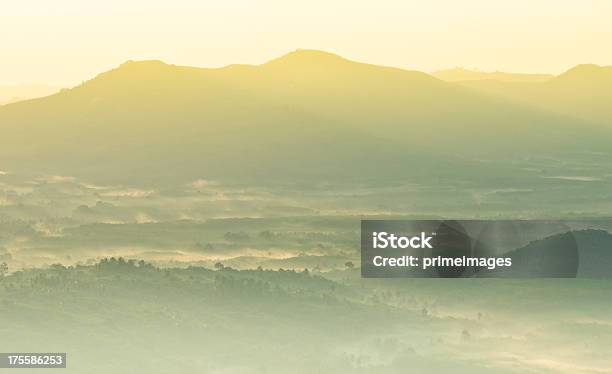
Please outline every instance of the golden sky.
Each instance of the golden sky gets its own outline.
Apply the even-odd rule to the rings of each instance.
[[[485,70],[500,70],[514,72],[559,73],[579,63],[612,64],[612,0],[420,0],[378,0],[374,1],[346,0],[260,0],[113,0],[95,1],[73,0],[0,0],[0,84],[30,83],[34,82],[68,86],[76,84],[129,59],[159,59],[169,63],[204,67],[238,63],[260,63],[298,48],[319,49],[333,52],[354,60],[426,71],[460,66]]]

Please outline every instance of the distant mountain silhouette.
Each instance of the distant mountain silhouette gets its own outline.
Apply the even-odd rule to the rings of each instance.
[[[609,232],[602,230],[592,230],[586,230],[574,231],[573,234],[579,247],[580,264],[577,276],[587,278],[612,278],[612,236]]]
[[[591,64],[577,66],[558,76],[553,79],[542,82],[525,82],[475,81],[460,82],[465,86],[471,87],[479,92],[509,99],[515,102],[529,105],[533,107],[542,109],[584,120],[612,127],[612,107],[609,103],[612,98],[612,66],[603,67]]]
[[[449,69],[432,72],[431,75],[442,80],[451,82],[470,81],[491,80],[505,82],[540,82],[552,79],[555,76],[548,74],[531,74],[509,73],[497,71],[493,72],[486,72],[482,71],[465,69],[458,67],[460,68]]]
[[[604,67],[594,64],[581,64],[556,77],[556,81],[571,82],[585,84],[592,84],[594,80],[604,79],[604,83],[609,83],[612,75],[612,66],[604,66]]]
[[[459,85],[441,81],[424,73],[355,62],[329,53],[307,50],[298,50],[261,65],[232,65],[221,68],[198,68],[169,65],[159,61],[127,62],[76,87],[48,97],[0,107],[0,169],[86,176],[91,179],[134,180],[143,181],[147,178],[165,180],[201,177],[267,180],[384,180],[388,178],[414,179],[421,175],[491,175],[500,171],[493,165],[487,166],[475,161],[480,158],[501,159],[542,155],[558,157],[572,153],[577,144],[588,144],[591,150],[608,150],[611,131],[521,104],[483,94]]]
[[[538,240],[534,241],[523,247],[501,255],[501,257],[512,257],[512,268],[498,268],[494,270],[483,269],[477,275],[481,277],[493,276],[510,277],[536,277],[571,278],[575,277],[588,278],[612,278],[612,235],[608,232],[603,230],[587,229],[557,234]]]

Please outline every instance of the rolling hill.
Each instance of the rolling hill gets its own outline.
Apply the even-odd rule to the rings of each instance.
[[[488,175],[500,171],[498,166],[484,166],[477,160],[543,157],[561,159],[583,153],[606,151],[612,131],[580,121],[455,84],[441,81],[424,73],[354,62],[330,53],[307,50],[298,50],[261,65],[235,65],[212,69],[175,66],[156,61],[128,62],[77,87],[47,97],[0,107],[0,170],[29,171],[54,175],[78,175],[94,180],[190,180],[200,177],[279,181],[288,180],[379,180],[391,178],[413,179],[420,175],[459,174]]]

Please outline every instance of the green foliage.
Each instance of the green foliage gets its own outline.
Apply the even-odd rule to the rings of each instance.
[[[466,280],[462,282],[420,279],[361,279],[352,271],[340,271],[318,275],[290,270],[237,270],[229,268],[214,270],[201,267],[175,268],[158,268],[142,261],[108,258],[89,266],[52,266],[46,269],[31,269],[10,274],[0,282],[1,351],[66,351],[69,358],[68,373],[98,373],[119,372],[142,373],[233,371],[287,373],[337,372],[394,373],[404,372],[407,364],[419,372],[498,373],[513,372],[515,363],[495,359],[501,350],[526,359],[520,370],[546,372],[533,357],[569,363],[575,367],[593,367],[592,357],[599,357],[595,366],[602,368],[609,366],[609,335],[592,331],[605,331],[609,322],[610,282],[563,280]],[[587,346],[582,342],[586,333],[592,343]]]

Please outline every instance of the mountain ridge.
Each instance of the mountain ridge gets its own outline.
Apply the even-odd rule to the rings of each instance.
[[[612,66],[601,66],[593,64],[580,64],[549,80],[541,82],[522,82],[478,81],[470,81],[458,82],[463,86],[493,97],[497,97],[577,119],[612,128],[612,107],[608,104],[612,96]]]
[[[606,131],[547,112],[479,93],[461,85],[441,81],[424,73],[355,62],[330,54],[308,50],[294,52],[260,65],[234,65],[218,68],[196,68],[170,65],[160,61],[129,61],[76,87],[45,98],[0,107],[0,137],[7,141],[0,151],[0,169],[36,169],[48,174],[89,173],[97,177],[106,174],[119,176],[144,174],[184,173],[185,178],[234,176],[238,177],[295,179],[303,176],[307,179],[347,177],[360,179],[365,171],[373,172],[372,178],[400,175],[407,167],[416,172],[432,173],[438,166],[450,173],[481,167],[474,159],[556,154],[576,141],[598,150],[609,136]]]
[[[509,73],[501,71],[488,72],[457,67],[457,68],[434,71],[430,74],[437,78],[445,81],[454,82],[481,80],[489,80],[507,82],[539,82],[549,80],[555,77],[551,74],[541,74],[519,73]]]

